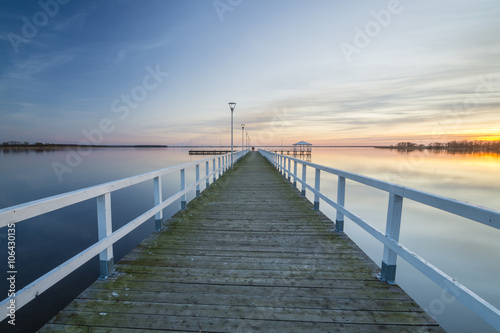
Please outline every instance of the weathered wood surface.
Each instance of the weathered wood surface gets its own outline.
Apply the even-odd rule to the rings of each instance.
[[[104,281],[97,281],[42,328],[40,332],[148,332],[167,331],[192,332],[442,332],[441,328],[400,288],[379,281],[375,276],[379,269],[347,236],[332,232],[333,223],[317,211],[257,153],[250,153],[244,160],[189,205],[189,209],[179,213],[165,224],[166,229],[150,236],[118,263],[116,275]]]

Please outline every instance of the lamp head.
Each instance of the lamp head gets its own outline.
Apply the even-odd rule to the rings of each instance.
[[[230,101],[229,106],[231,110],[232,111],[233,111],[236,105],[236,103],[232,102],[231,103]]]

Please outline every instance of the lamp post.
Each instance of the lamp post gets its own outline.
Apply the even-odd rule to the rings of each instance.
[[[244,130],[245,124],[241,124],[242,128],[242,152],[244,149]]]
[[[231,110],[231,168],[233,168],[233,112],[235,108],[236,104],[237,103],[231,102],[230,101],[229,106]]]

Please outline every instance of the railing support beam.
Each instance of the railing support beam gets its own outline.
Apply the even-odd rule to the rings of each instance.
[[[345,204],[345,192],[346,180],[344,177],[340,176],[338,177],[337,196],[337,202],[342,208]],[[336,215],[335,230],[337,232],[343,232],[344,230],[344,214],[338,210],[337,211]]]
[[[207,190],[210,185],[209,174],[209,161],[206,161],[206,188]],[[214,168],[215,166],[215,159],[213,160],[214,162]],[[215,174],[215,167],[214,169],[214,176]]]
[[[305,197],[306,195],[306,174],[307,166],[304,164],[302,164],[302,184],[301,193],[302,197]]]
[[[106,237],[110,235],[112,232],[111,201],[111,196],[110,192],[105,194],[97,197],[97,206],[98,228],[98,235],[99,241]],[[114,267],[113,246],[111,245],[99,254],[100,262],[100,279],[105,279],[110,276],[114,273]]]
[[[294,161],[294,174],[293,172],[294,178],[293,185],[296,189],[297,187],[297,163],[298,165],[297,161]]]
[[[155,206],[159,206],[162,202],[162,186],[161,177],[158,177],[154,178],[154,202]],[[162,226],[163,212],[161,209],[155,216],[155,229],[156,231],[160,231]]]
[[[291,179],[291,159],[288,159],[288,180],[290,183]]]
[[[196,197],[199,197],[201,192],[200,189],[199,180],[200,182],[200,168],[199,164],[196,164],[195,171],[196,177],[196,181],[197,185],[196,186]]]
[[[401,221],[403,197],[390,192],[385,236],[390,238],[397,242],[399,241]],[[390,284],[394,284],[395,282],[396,270],[397,254],[386,246],[384,246],[384,250],[380,278],[381,281],[385,281]]]
[[[185,169],[181,169],[180,172],[180,189],[181,191],[185,190],[186,186],[185,185]],[[181,198],[181,210],[187,209],[186,208],[186,194],[183,194]]]
[[[315,190],[318,192],[320,192],[320,169],[316,168],[315,171]],[[315,210],[319,210],[319,201],[320,199],[318,194],[316,193],[315,192],[314,199],[314,208]]]
[[[213,182],[215,182],[217,178],[216,169],[216,161],[214,158],[213,163]],[[220,168],[221,166],[220,157],[218,157],[218,165],[219,171],[218,169],[219,177],[220,179]]]

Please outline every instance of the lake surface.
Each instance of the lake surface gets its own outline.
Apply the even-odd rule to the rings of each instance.
[[[394,150],[367,148],[313,148],[312,162],[322,164],[494,209],[500,211],[500,155],[491,153],[471,154],[451,154],[444,152],[415,151],[407,153]],[[200,156],[189,156],[186,149],[94,149],[79,160],[67,150],[43,152],[26,151],[19,153],[0,151],[0,208],[6,207],[183,163],[200,159]],[[400,242],[500,309],[500,241],[500,231],[406,200],[403,205],[403,212]],[[17,283],[18,289],[42,275],[97,241],[96,200],[85,202],[17,224]],[[399,258],[396,282],[449,332],[496,332],[492,328]],[[98,259],[87,264],[17,313],[15,330],[1,323],[0,331],[30,332],[38,328],[98,277]],[[385,231],[388,194],[347,180],[346,195],[346,207],[380,230]],[[112,194],[112,217],[115,230],[151,207],[153,203],[153,182],[134,186]],[[364,231],[346,219],[344,231],[380,266],[383,247]],[[150,220],[115,246],[115,260],[119,259],[154,229],[154,221]],[[179,191],[179,179],[177,174],[163,178],[163,198]],[[332,198],[336,198],[336,176],[322,175],[321,190]],[[7,261],[6,239],[7,232],[4,227],[0,232],[0,266],[5,268]],[[71,171],[54,171],[54,162],[67,165],[70,160]],[[331,219],[335,220],[335,211],[322,202],[320,207]],[[0,273],[0,290],[7,291],[6,270]],[[179,201],[165,211],[165,217],[171,216],[179,206]],[[194,180],[194,172],[187,172],[187,185]],[[308,176],[313,178],[313,172],[308,170]],[[195,197],[193,192],[188,199]]]

